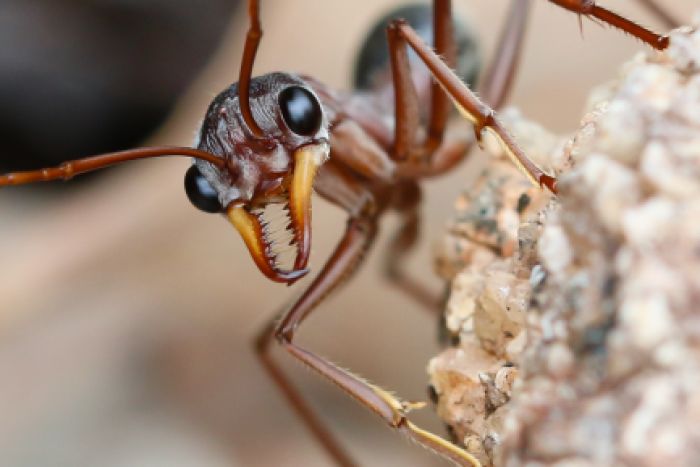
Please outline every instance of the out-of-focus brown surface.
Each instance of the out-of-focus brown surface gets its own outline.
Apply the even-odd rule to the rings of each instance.
[[[132,147],[158,129],[167,118],[180,97],[200,74],[200,70],[208,63],[236,8],[239,0],[203,0],[194,12],[189,0],[109,0],[30,0],[5,0],[0,3],[0,107],[3,111],[0,115],[0,171],[38,169],[47,165],[56,165],[79,154],[105,152]]]
[[[291,289],[267,282],[256,269],[234,231],[220,218],[199,213],[188,204],[181,187],[187,160],[133,163],[59,202],[38,196],[26,189],[0,192],[0,414],[0,465],[159,465],[244,466],[326,465],[330,463],[284,403],[253,357],[250,339],[278,307],[300,292],[303,283]],[[384,235],[357,278],[323,304],[298,336],[308,346],[413,401],[425,399],[425,364],[437,348],[435,319],[388,287],[379,275],[378,260]],[[643,46],[630,38],[585,22],[583,41],[575,17],[540,0],[536,5],[520,76],[512,100],[530,117],[559,132],[575,128],[589,88],[614,76],[620,62]],[[264,37],[254,72],[285,70],[307,72],[330,84],[345,87],[349,81],[352,59],[370,23],[398,1],[263,1]],[[440,461],[399,439],[332,387],[277,353],[337,434],[364,465],[440,465]],[[189,144],[208,101],[222,88],[236,79],[246,21],[239,15],[210,66],[183,100],[167,125],[146,143]],[[427,248],[452,210],[452,200],[473,172],[473,162],[450,176],[427,184],[423,247],[410,263],[415,275],[438,289],[440,282],[434,278]],[[316,199],[314,207],[314,246],[311,266],[317,271],[336,240],[344,223],[341,213]],[[508,1],[455,1],[458,14],[469,16],[481,33],[488,58]],[[618,0],[605,3],[648,24],[657,24],[633,2]],[[695,0],[667,1],[680,18],[688,18]],[[428,411],[415,417],[437,431],[442,429]],[[395,226],[392,218],[383,225],[385,232]]]

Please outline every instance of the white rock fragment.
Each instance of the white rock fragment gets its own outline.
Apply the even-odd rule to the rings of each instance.
[[[674,158],[670,151],[668,146],[658,141],[654,141],[647,145],[643,153],[641,168],[647,182],[653,186],[658,190],[675,198],[689,197],[694,196],[700,193],[700,180],[696,177],[700,171],[695,173],[687,172],[677,159]]]
[[[562,378],[568,376],[573,371],[575,363],[574,356],[567,346],[561,343],[558,343],[551,346],[547,361],[547,369],[553,378]]]
[[[683,92],[679,94],[673,105],[672,114],[685,121],[688,125],[695,126],[700,125],[700,75],[690,78]]]
[[[621,232],[621,218],[624,211],[629,207],[634,205],[641,198],[641,190],[636,176],[633,171],[619,163],[603,155],[596,153],[588,156],[579,166],[579,172],[590,194],[592,204],[603,225],[612,233],[616,234]]]
[[[572,261],[572,252],[568,239],[563,230],[560,226],[552,225],[547,225],[544,229],[541,237],[538,243],[540,256],[546,269],[557,275],[562,274]]]
[[[626,165],[636,164],[644,144],[646,131],[644,119],[635,107],[622,100],[615,100],[608,105],[606,110],[597,121],[596,130],[597,137],[594,142],[593,149]]]
[[[623,228],[626,240],[641,251],[648,251],[653,248],[659,246],[662,241],[668,234],[668,229],[673,229],[674,222],[678,215],[675,205],[672,200],[662,196],[656,196],[644,202],[636,207],[628,209],[623,216]]]
[[[674,324],[673,316],[669,308],[669,304],[664,294],[654,293],[649,293],[625,300],[621,303],[619,313],[620,323],[630,334],[634,345],[642,350],[651,351],[658,345],[675,337],[676,328]]]
[[[685,74],[698,73],[700,70],[700,32],[696,31],[694,32],[689,28],[684,28],[671,34],[671,42],[667,53],[669,57],[678,71]]]
[[[644,113],[660,114],[669,110],[679,88],[681,77],[671,68],[658,64],[643,64],[631,68],[624,79],[625,83],[618,95],[623,100],[636,103],[637,109]]]

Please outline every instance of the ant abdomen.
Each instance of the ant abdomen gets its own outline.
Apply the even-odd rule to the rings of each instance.
[[[418,4],[400,7],[386,14],[372,26],[357,56],[354,69],[353,85],[356,89],[365,90],[376,90],[392,78],[389,68],[389,51],[386,38],[386,28],[390,21],[400,18],[405,19],[418,33],[425,42],[433,47],[433,11],[430,5]],[[456,71],[459,77],[473,89],[476,83],[482,64],[480,46],[475,28],[470,24],[457,17],[453,17],[453,23],[458,57]],[[412,51],[409,55],[412,62],[420,62]]]

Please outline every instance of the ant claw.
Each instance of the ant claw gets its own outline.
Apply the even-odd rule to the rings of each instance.
[[[401,404],[403,409],[406,414],[412,412],[410,411],[419,410],[425,408],[427,405],[427,403],[422,401],[414,402],[416,401],[402,401]]]
[[[539,179],[540,187],[545,187],[549,189],[554,195],[558,194],[557,179],[551,176],[544,174],[542,174]]]

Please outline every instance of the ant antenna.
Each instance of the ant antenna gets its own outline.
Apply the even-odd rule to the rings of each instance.
[[[261,138],[264,137],[264,132],[258,125],[253,117],[249,101],[250,83],[253,67],[258,47],[263,34],[259,16],[260,9],[258,0],[250,0],[248,4],[248,13],[250,22],[250,26],[246,36],[246,40],[240,69],[238,86],[240,107],[243,118],[246,124],[255,137]]]
[[[149,147],[109,153],[66,162],[54,168],[47,168],[33,171],[17,172],[0,175],[0,186],[24,184],[41,181],[49,181],[58,179],[67,180],[76,175],[128,161],[158,157],[180,156],[191,157],[206,161],[220,168],[225,168],[225,161],[221,158],[205,151],[187,147],[174,147],[165,146],[161,147]]]

